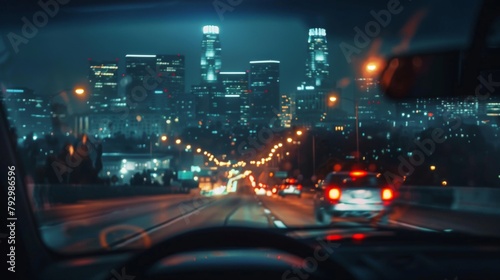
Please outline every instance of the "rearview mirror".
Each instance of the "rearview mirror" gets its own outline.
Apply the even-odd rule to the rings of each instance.
[[[380,84],[382,89],[388,97],[395,99],[407,99],[452,96],[460,95],[459,87],[460,83],[462,53],[458,51],[443,52],[427,54],[405,55],[393,57],[388,60],[380,78]]]

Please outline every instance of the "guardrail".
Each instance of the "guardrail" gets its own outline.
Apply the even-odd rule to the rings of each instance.
[[[398,196],[394,202],[399,205],[409,205],[436,208],[457,211],[477,212],[495,214],[500,214],[500,188],[468,187],[447,187],[409,186],[405,186],[400,188]]]

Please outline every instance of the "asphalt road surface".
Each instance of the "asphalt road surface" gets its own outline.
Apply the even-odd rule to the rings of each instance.
[[[69,205],[48,206],[36,212],[42,238],[49,247],[59,252],[79,252],[126,247],[139,247],[148,246],[180,232],[199,227],[210,226],[226,226],[237,225],[257,227],[272,227],[276,228],[314,226],[316,222],[313,215],[313,207],[312,194],[303,194],[302,198],[294,197],[260,196],[250,193],[244,193],[207,197],[194,193],[188,194],[160,195],[107,200],[85,201]],[[427,231],[457,230],[475,233],[497,234],[500,230],[497,221],[499,216],[468,213],[445,212],[437,209],[406,207],[398,207],[390,219],[391,226],[408,228]],[[337,224],[356,225],[366,228],[370,226],[365,220],[340,219]]]

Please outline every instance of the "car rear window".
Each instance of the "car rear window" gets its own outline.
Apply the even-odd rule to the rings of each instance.
[[[369,176],[363,176],[355,177],[347,175],[335,175],[331,174],[326,178],[325,183],[328,185],[335,185],[341,187],[379,187],[382,185],[380,179],[375,176],[367,175]]]

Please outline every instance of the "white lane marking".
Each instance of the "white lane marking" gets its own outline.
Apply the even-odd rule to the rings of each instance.
[[[193,211],[185,215],[180,216],[166,223],[148,230],[145,233],[149,235],[163,228],[171,225],[172,224],[195,214],[199,214],[199,212],[198,211],[203,209],[211,205],[211,203],[207,203],[209,204],[203,206],[199,208],[194,209]],[[143,238],[143,235],[138,235],[116,245],[114,248],[119,248],[129,244]]]
[[[264,213],[269,214],[272,212],[268,209],[264,209]]]
[[[421,231],[437,232],[437,230],[435,230],[427,228],[417,226],[406,223],[393,220],[390,220],[390,222],[396,224],[406,227],[414,229],[423,230]]]
[[[274,220],[273,222],[276,227],[281,228],[286,228],[286,226],[282,221],[278,220]]]

